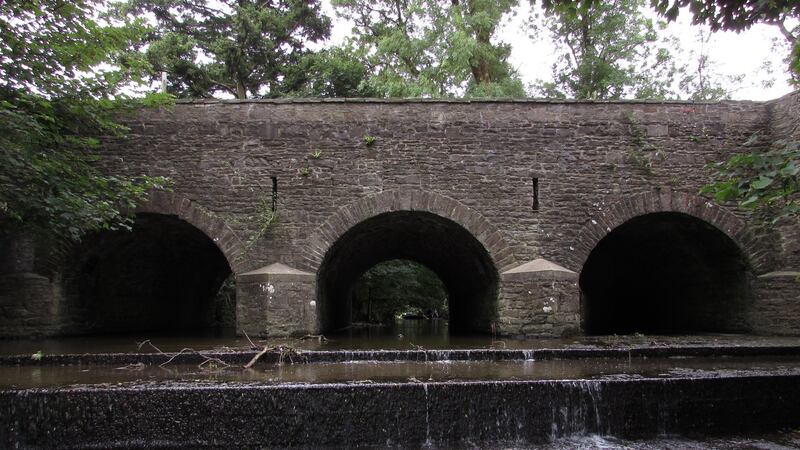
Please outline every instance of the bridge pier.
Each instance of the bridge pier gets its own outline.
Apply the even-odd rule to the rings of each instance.
[[[797,335],[800,331],[800,272],[794,271],[777,271],[758,276],[754,282],[754,302],[750,312],[749,323],[753,333],[764,335]]]
[[[317,318],[316,297],[316,284],[314,274],[295,269],[280,263],[275,263],[237,276],[237,291],[236,322],[237,334],[246,334],[252,336],[277,336],[317,334],[319,326]]]
[[[580,321],[578,275],[574,272],[543,259],[537,259],[502,273],[500,283],[500,295],[498,313],[498,326],[501,334],[516,336],[533,336],[556,337],[580,333]]]
[[[57,330],[57,314],[53,286],[49,278],[35,273],[35,242],[31,237],[15,233],[0,236],[0,324],[1,336],[53,335]]]

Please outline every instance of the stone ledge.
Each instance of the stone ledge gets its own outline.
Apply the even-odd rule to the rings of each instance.
[[[536,281],[541,280],[564,281],[577,281],[579,277],[577,273],[544,259],[536,259],[506,271],[501,274],[502,279],[508,281]]]
[[[313,273],[307,272],[290,267],[281,263],[274,263],[255,270],[237,275],[237,281],[245,283],[253,283],[269,281],[294,281],[301,282],[305,281],[310,282],[314,280],[315,276]]]
[[[207,104],[343,104],[363,103],[374,104],[464,104],[487,103],[527,103],[553,105],[592,104],[628,105],[635,104],[681,105],[747,104],[766,104],[780,100],[780,98],[767,101],[745,100],[728,100],[706,101],[634,99],[590,100],[503,97],[495,98],[410,98],[406,97],[386,98],[340,98],[276,98],[254,99],[176,99],[176,105]]]

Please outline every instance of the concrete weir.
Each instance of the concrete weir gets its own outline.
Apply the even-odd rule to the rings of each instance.
[[[283,447],[356,446],[448,447],[462,445],[529,445],[564,436],[591,433],[637,438],[668,434],[756,432],[800,425],[800,375],[794,374],[701,378],[553,381],[518,381],[291,385],[201,384],[142,384],[0,391],[0,445],[7,448],[66,448]]]
[[[255,350],[219,349],[141,353],[22,354],[22,345],[0,357],[0,448],[350,448],[354,447],[447,448],[527,448],[590,435],[621,439],[659,439],[665,436],[702,437],[767,434],[800,427],[800,346],[795,338],[699,337],[606,338],[568,342],[508,341],[509,348],[393,349],[327,349],[324,344],[309,344],[311,349],[290,349],[287,357],[279,344],[250,366]]]

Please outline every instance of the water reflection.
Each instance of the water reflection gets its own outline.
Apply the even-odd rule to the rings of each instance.
[[[664,336],[642,335],[576,337],[567,339],[498,337],[494,338],[490,335],[450,335],[447,321],[439,320],[399,321],[393,326],[352,327],[338,333],[326,335],[326,340],[291,338],[252,339],[258,345],[283,345],[302,350],[411,350],[421,348],[431,350],[454,349],[531,349],[659,347],[678,346],[800,346],[800,338],[720,334],[681,336]],[[184,348],[191,348],[198,351],[217,350],[249,350],[251,346],[247,338],[230,335],[180,335],[129,334],[122,335],[0,340],[0,355],[30,355],[39,351],[46,355],[63,354],[155,352],[149,347],[138,348],[139,343],[149,340],[165,352],[177,352]]]
[[[82,364],[70,366],[0,366],[0,388],[52,387],[69,385],[162,382],[221,382],[275,384],[382,383],[479,381],[502,380],[510,381],[611,379],[620,380],[651,378],[701,377],[759,374],[800,374],[800,356],[788,357],[717,357],[673,359],[665,358],[602,359],[525,361],[488,361],[388,362],[362,361],[338,363],[284,364],[260,363],[246,371],[238,364],[225,368],[200,369],[197,365],[171,365],[165,366],[138,364],[116,367]]]

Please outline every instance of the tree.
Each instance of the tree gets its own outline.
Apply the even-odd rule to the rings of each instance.
[[[369,269],[359,278],[354,288],[353,306],[355,320],[376,323],[392,323],[397,316],[405,313],[418,314],[435,313],[439,317],[448,318],[448,296],[446,288],[436,274],[423,265],[409,260],[390,260],[378,264]]]
[[[348,45],[326,49],[304,55],[299,62],[288,71],[287,76],[291,79],[286,83],[294,88],[286,95],[302,97],[373,97],[378,95],[368,83],[369,69],[364,63],[364,58],[361,52]]]
[[[675,20],[678,16],[681,8],[688,7],[691,14],[693,24],[708,24],[713,31],[721,30],[729,30],[740,31],[746,29],[759,22],[772,23],[785,20],[786,15],[800,16],[800,4],[795,0],[772,0],[768,1],[760,0],[653,0],[652,2],[656,10],[670,20]]]
[[[705,24],[709,26],[712,31],[723,30],[741,31],[749,28],[756,23],[763,23],[776,26],[785,38],[790,49],[787,59],[788,68],[793,80],[797,83],[800,79],[800,24],[791,27],[790,21],[800,19],[800,3],[795,0],[737,0],[733,1],[725,0],[653,0],[653,4],[656,10],[669,20],[675,20],[680,13],[681,9],[688,7],[689,11],[692,16],[692,23],[696,25]]]
[[[460,95],[475,96],[524,96],[521,83],[507,61],[510,51],[510,46],[492,42],[501,19],[517,4],[516,0],[491,1],[485,0],[332,0],[339,16],[354,22],[354,47],[364,49],[365,64],[372,72],[367,82],[378,95],[394,97],[443,97]]]
[[[139,20],[120,26],[102,22],[95,14],[105,6],[97,1],[34,0],[27,2],[0,2],[0,229],[5,233],[22,233],[44,237],[78,239],[87,232],[127,226],[129,219],[126,212],[145,199],[150,189],[163,187],[165,180],[159,177],[134,177],[108,176],[99,172],[93,164],[92,151],[102,144],[97,136],[118,134],[125,130],[113,121],[113,115],[134,104],[118,94],[120,87],[140,70],[142,62],[128,51],[140,39],[145,27]]]
[[[297,87],[287,83],[298,79],[287,75],[308,54],[307,43],[321,41],[329,36],[331,19],[321,14],[319,0],[222,0],[212,3],[201,0],[131,0],[120,9],[130,17],[151,13],[157,22],[155,31],[148,38],[147,59],[152,66],[151,75],[156,80],[162,71],[167,73],[169,92],[179,97],[209,97],[220,92],[242,99],[250,97],[277,97],[292,91]]]
[[[655,11],[669,21],[675,21],[682,10],[687,11],[695,25],[708,25],[712,32],[720,30],[740,31],[745,30],[758,23],[770,24],[778,27],[789,45],[790,49],[787,59],[790,74],[796,83],[800,77],[800,24],[791,27],[790,22],[800,20],[800,2],[794,0],[649,0]],[[584,8],[589,7],[603,0],[542,0],[543,7],[547,10],[558,8]]]
[[[571,2],[551,5],[545,12],[544,26],[564,50],[553,67],[554,82],[539,84],[538,92],[548,97],[587,99],[615,99],[623,97],[648,98],[664,98],[670,95],[672,82],[675,70],[670,53],[666,48],[655,48],[659,37],[654,23],[642,13],[645,0],[601,0],[590,2]]]
[[[709,52],[709,45],[713,34],[700,26],[697,32],[697,41],[701,45],[698,51],[688,51],[688,58],[689,62],[679,68],[678,77],[679,89],[686,99],[693,101],[716,101],[730,98],[732,93],[744,78],[744,74],[722,77],[715,69],[716,64]]]

